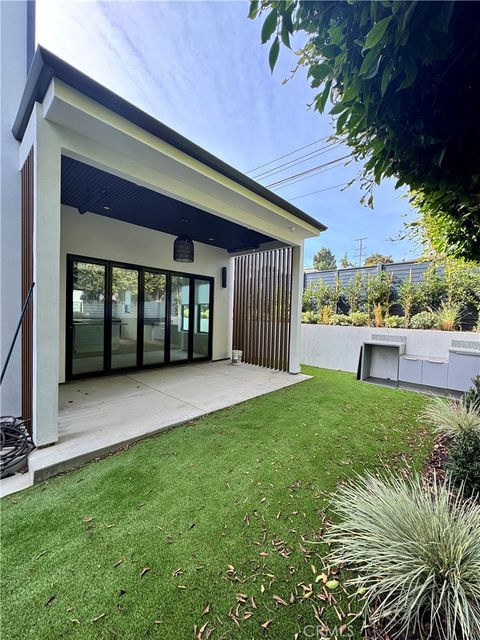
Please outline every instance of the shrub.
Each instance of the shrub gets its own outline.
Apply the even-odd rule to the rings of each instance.
[[[421,282],[418,286],[418,302],[420,306],[430,308],[437,308],[446,294],[446,285],[444,280],[438,275],[436,265],[434,264],[429,266],[423,275],[423,278]]]
[[[305,290],[304,289],[302,308],[304,312],[308,311],[319,312],[321,307],[326,304],[329,304],[331,294],[330,291],[330,287],[321,280],[319,280],[309,285]]]
[[[384,326],[384,322],[382,306],[380,304],[376,304],[374,307],[374,323],[376,327],[382,327]]]
[[[398,288],[398,295],[400,303],[403,309],[404,314],[407,325],[414,311],[419,305],[419,300],[420,294],[418,286],[412,282],[412,272],[410,269],[409,278],[401,283]]]
[[[357,272],[344,287],[343,293],[345,301],[348,305],[350,312],[354,312],[359,311],[365,300],[365,294],[366,280],[361,274]]]
[[[317,314],[313,311],[304,311],[302,314],[302,323],[311,324],[317,324],[318,322],[318,318]]]
[[[480,505],[460,495],[453,496],[449,486],[436,483],[426,490],[417,476],[408,482],[398,477],[380,478],[369,475],[343,484],[334,500],[334,508],[341,521],[327,532],[326,540],[336,546],[326,559],[336,565],[345,563],[358,572],[359,577],[348,580],[346,584],[355,584],[365,590],[363,614],[374,624],[382,622],[386,632],[398,639],[413,636],[427,639],[433,637],[445,640],[472,640],[480,637]]]
[[[448,304],[449,303],[442,302],[441,306],[435,313],[436,320],[435,325],[438,329],[446,331],[452,331],[459,327],[458,326],[460,321],[460,311],[458,307],[454,307]]]
[[[367,286],[367,299],[369,311],[373,313],[374,306],[379,304],[386,313],[390,305],[390,301],[392,293],[393,274],[382,271],[368,277]]]
[[[425,408],[421,416],[426,421],[433,425],[435,431],[454,438],[462,433],[473,429],[480,433],[480,416],[479,409],[480,405],[473,403],[468,404],[463,401],[458,401],[451,399],[445,400],[438,397],[433,397]]]
[[[474,429],[470,429],[459,434],[453,441],[449,450],[449,457],[447,462],[446,469],[452,482],[459,487],[463,485],[465,493],[470,494],[480,494],[480,433]]]
[[[354,326],[370,326],[370,318],[369,313],[357,311],[359,312],[354,312],[350,314],[349,319],[350,317],[350,323]]]
[[[351,320],[350,316],[343,314],[332,314],[332,315],[330,319],[330,324],[335,325],[339,325],[346,326],[351,324]]]
[[[413,315],[410,321],[410,327],[414,329],[431,329],[435,327],[436,321],[436,316],[434,312],[428,311],[424,311],[417,314]]]
[[[325,305],[321,307],[320,318],[322,324],[330,324],[330,320],[332,315],[332,310],[330,306],[326,305]]]
[[[472,404],[475,406],[480,407],[480,375],[476,375],[472,380],[472,386],[464,393],[463,398],[463,402],[468,406]]]
[[[396,315],[390,315],[392,316],[387,316],[384,321],[385,326],[389,328],[404,328],[406,325],[406,320],[404,317]]]

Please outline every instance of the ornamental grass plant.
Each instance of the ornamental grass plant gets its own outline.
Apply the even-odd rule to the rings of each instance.
[[[367,475],[349,481],[340,488],[334,500],[334,508],[339,520],[327,533],[327,540],[333,547],[328,557],[328,562],[347,566],[358,573],[358,577],[348,580],[348,584],[358,586],[363,599],[363,614],[370,624],[380,625],[390,637],[400,640],[409,637],[448,640],[480,640],[480,506],[472,500],[451,492],[449,485],[442,485],[437,481],[430,487],[424,487],[419,476],[407,481],[398,477],[378,477]]]
[[[432,397],[421,414],[421,418],[432,425],[437,433],[445,435],[449,437],[454,438],[461,433],[472,429],[480,433],[480,405],[476,402],[457,401],[451,398],[447,400],[437,397]]]

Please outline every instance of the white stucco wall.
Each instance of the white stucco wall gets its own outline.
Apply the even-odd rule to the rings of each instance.
[[[1,159],[0,180],[0,211],[1,267],[0,332],[1,336],[0,351],[0,360],[3,367],[19,318],[22,304],[21,297],[21,179],[19,169],[19,146],[11,131],[23,90],[26,76],[26,22],[27,2],[0,2],[0,155]],[[1,391],[0,401],[2,414],[21,415],[21,336],[19,336]]]
[[[150,267],[214,277],[213,353],[213,360],[229,357],[230,353],[229,335],[231,320],[231,299],[229,288],[221,288],[221,268],[230,266],[230,256],[226,250],[195,242],[195,259],[193,264],[181,264],[173,261],[173,248],[174,236],[91,213],[80,215],[78,210],[62,205],[61,218],[60,302],[59,371],[59,382],[65,381],[66,279],[66,268],[67,254],[75,254],[89,257],[130,263]]]
[[[480,334],[468,332],[450,332],[430,330],[392,329],[369,327],[352,327],[302,324],[301,331],[301,362],[305,364],[329,369],[353,372],[357,371],[360,348],[363,342],[371,339],[373,333],[377,334],[396,335],[406,336],[406,353],[410,355],[434,357],[447,360],[452,340],[464,340],[478,343],[480,339]]]

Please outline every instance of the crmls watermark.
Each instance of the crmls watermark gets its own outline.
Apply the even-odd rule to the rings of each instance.
[[[354,634],[353,629],[349,629],[345,624],[338,627],[328,627],[319,624],[317,625],[306,625],[303,629],[301,635],[305,638],[328,640],[337,640],[337,638],[353,638]]]

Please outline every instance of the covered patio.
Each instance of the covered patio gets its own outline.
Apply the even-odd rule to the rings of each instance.
[[[300,369],[300,326],[304,239],[320,234],[324,225],[116,95],[40,47],[36,54],[13,131],[20,143],[19,160],[23,183],[22,212],[22,295],[34,279],[36,284],[30,308],[22,329],[22,417],[30,421],[36,448],[57,445],[50,451],[37,451],[30,458],[33,477],[41,477],[41,468],[63,468],[64,460],[82,461],[128,441],[294,382],[286,372],[297,374]],[[249,381],[223,363],[205,365],[213,380],[200,379],[203,363],[229,359],[232,348],[243,350],[244,361],[267,369],[247,368]],[[188,256],[176,252],[178,241],[189,244]],[[193,365],[192,371],[176,367],[187,362]],[[176,366],[171,373],[157,369]]]
[[[221,361],[131,373],[123,375],[77,381],[59,386],[59,438],[56,446],[35,450],[29,458],[29,483],[38,482],[58,473],[77,467],[88,461],[105,455],[139,439],[149,436],[213,412],[306,380],[310,377],[302,374],[294,376],[282,372],[247,364],[234,366],[228,361]]]

